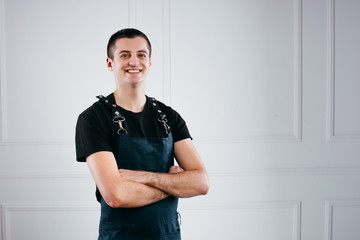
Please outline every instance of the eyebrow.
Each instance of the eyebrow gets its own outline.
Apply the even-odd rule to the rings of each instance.
[[[119,54],[124,53],[129,53],[132,51],[127,50],[123,50],[119,52]],[[139,50],[136,52],[140,53],[144,53],[149,54],[148,51],[144,50]]]

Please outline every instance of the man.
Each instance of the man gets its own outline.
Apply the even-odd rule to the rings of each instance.
[[[113,93],[106,97],[99,96],[100,100],[86,110],[79,116],[76,128],[76,148],[78,161],[86,161],[97,186],[96,196],[101,205],[101,214],[98,240],[119,239],[144,239],[148,240],[157,239],[180,239],[180,232],[177,209],[178,198],[183,198],[207,194],[209,187],[207,173],[199,155],[193,145],[185,122],[177,112],[160,102],[145,95],[145,80],[151,67],[151,44],[145,34],[135,29],[123,29],[112,35],[107,46],[107,68],[115,74],[116,89]],[[179,165],[174,167],[174,156]]]

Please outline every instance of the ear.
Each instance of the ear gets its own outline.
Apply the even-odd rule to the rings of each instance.
[[[113,71],[112,62],[112,61],[108,56],[106,59],[106,64],[109,71]]]
[[[150,56],[149,61],[149,69],[150,69],[152,65],[151,58]]]

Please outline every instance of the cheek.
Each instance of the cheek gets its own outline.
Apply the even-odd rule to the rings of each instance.
[[[144,64],[149,70],[151,67],[151,62],[147,62]]]

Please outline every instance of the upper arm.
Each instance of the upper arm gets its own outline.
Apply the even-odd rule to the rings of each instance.
[[[190,138],[188,138],[174,143],[174,151],[175,157],[180,167],[184,169],[185,171],[188,170],[201,170],[205,171],[205,167],[198,152],[197,151]]]
[[[207,172],[199,154],[198,153],[190,138],[189,138],[174,143],[174,149],[175,157],[180,167],[184,169],[185,176],[191,176],[190,181],[191,183],[191,188],[196,189],[196,194],[191,194],[188,196],[193,196],[201,194],[206,195],[209,189],[209,181],[208,177]],[[183,173],[178,173],[181,174]]]
[[[98,188],[102,196],[106,202],[111,204],[115,200],[118,195],[117,192],[119,183],[125,180],[120,176],[115,158],[112,152],[102,151],[90,155],[86,159],[87,164],[93,177]]]

